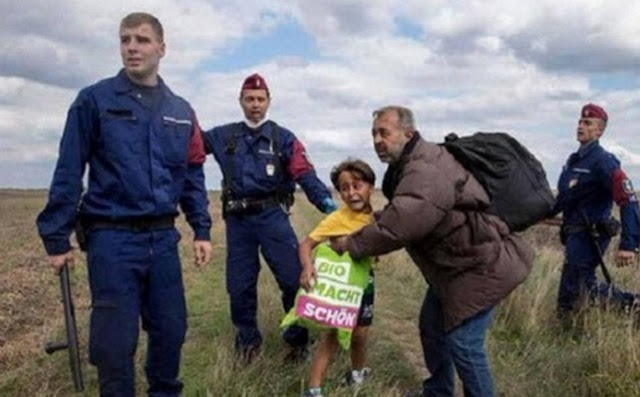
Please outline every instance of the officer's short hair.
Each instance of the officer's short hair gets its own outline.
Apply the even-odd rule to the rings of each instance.
[[[607,124],[607,120],[599,119],[598,120],[600,123],[600,128],[603,133],[606,128]]]
[[[161,43],[164,42],[164,34],[163,27],[159,20],[154,16],[148,13],[142,12],[135,12],[129,14],[123,18],[120,25],[120,29],[127,28],[134,28],[146,23],[150,25],[153,31]]]
[[[336,190],[339,190],[339,177],[342,172],[350,172],[360,179],[374,186],[376,177],[375,173],[369,165],[364,161],[359,159],[349,158],[333,168],[330,174],[330,178],[333,185]]]
[[[398,125],[403,129],[411,131],[415,131],[415,123],[413,114],[411,110],[405,107],[394,105],[386,106],[376,110],[372,114],[374,120],[386,113],[391,112],[395,112],[398,116]]]

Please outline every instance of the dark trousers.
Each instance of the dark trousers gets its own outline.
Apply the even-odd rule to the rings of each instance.
[[[174,228],[148,232],[103,229],[90,231],[88,238],[88,263],[92,305],[89,350],[91,363],[97,366],[100,386],[100,396],[105,397],[124,397],[135,396],[134,367],[134,357],[138,340],[140,318],[144,329],[149,334],[145,370],[149,386],[148,396],[160,397],[179,396],[183,384],[178,379],[181,347],[184,341],[186,330],[186,310],[181,270],[177,247],[180,236]]]
[[[237,330],[235,345],[238,350],[258,347],[262,342],[262,337],[257,324],[257,283],[260,270],[259,250],[274,275],[281,292],[282,306],[285,312],[293,306],[299,285],[301,270],[298,254],[298,242],[287,215],[278,205],[254,214],[246,214],[242,215],[228,214],[226,218],[227,256],[226,272],[227,280],[227,288],[230,298],[232,321]],[[308,340],[308,334],[305,328],[293,325],[284,332],[283,339],[292,346],[298,346],[306,344]]]
[[[591,238],[585,231],[567,235],[565,243],[565,262],[563,266],[558,295],[558,312],[562,315],[572,311],[581,296],[589,297],[590,299],[610,302],[623,308],[631,307],[638,298],[637,294],[622,291],[612,285],[597,281],[596,271],[599,266],[599,255]],[[606,251],[610,238],[602,238],[598,241],[602,254]]]
[[[423,395],[430,397],[454,397],[454,368],[462,382],[465,397],[491,397],[495,395],[492,375],[485,349],[486,332],[493,319],[493,307],[483,310],[448,332],[444,331],[444,317],[440,301],[434,293],[429,290],[424,300],[420,315],[420,334],[426,366],[430,373],[430,377],[423,382]]]

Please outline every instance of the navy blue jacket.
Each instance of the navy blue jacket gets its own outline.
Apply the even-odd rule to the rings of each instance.
[[[279,186],[283,192],[294,192],[296,183],[300,184],[308,199],[321,211],[325,210],[323,200],[331,197],[329,190],[318,178],[312,165],[309,161],[304,147],[292,132],[268,120],[255,132],[242,122],[228,124],[216,127],[203,133],[205,144],[207,151],[212,153],[224,174],[231,173],[228,182],[235,198],[260,198],[275,194]],[[272,129],[278,134],[278,148],[272,140]],[[232,154],[228,145],[232,138],[235,143]]]
[[[595,141],[582,148],[570,156],[560,176],[558,183],[558,196],[555,206],[554,213],[563,212],[563,224],[579,226],[585,224],[584,213],[592,224],[608,219],[611,215],[612,207],[614,201],[619,205],[622,231],[619,249],[630,251],[637,249],[640,244],[640,215],[637,197],[630,181],[620,167],[620,162],[614,155],[606,151]]]
[[[134,87],[122,69],[117,76],[103,80],[82,90],[70,108],[59,149],[59,156],[50,189],[48,204],[37,219],[38,228],[48,254],[61,254],[70,250],[69,237],[75,223],[77,213],[117,220],[126,218],[176,216],[179,203],[198,240],[208,240],[211,222],[208,210],[208,200],[204,182],[203,164],[205,159],[203,142],[195,114],[188,102],[172,93],[159,77],[161,99],[152,109],[146,108],[134,94]],[[88,163],[88,188],[84,194],[82,180]]]

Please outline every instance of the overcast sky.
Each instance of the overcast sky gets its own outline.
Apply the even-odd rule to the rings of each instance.
[[[602,144],[619,157],[631,178],[640,186],[640,140],[638,133],[640,94],[640,2],[624,0],[504,0],[496,1],[414,0],[236,1],[156,0],[152,1],[0,0],[0,187],[48,188],[58,152],[58,146],[68,107],[81,88],[116,73],[121,66],[118,44],[119,19],[131,11],[147,11],[159,17],[165,28],[167,51],[159,71],[172,90],[191,102],[204,129],[242,118],[237,98],[241,82],[247,75],[258,71],[267,79],[272,95],[270,118],[292,130],[304,142],[322,180],[328,181],[329,168],[349,155],[369,160],[381,177],[384,168],[373,153],[370,135],[371,111],[383,105],[400,104],[414,109],[419,129],[426,139],[440,142],[448,132],[507,131],[526,145],[543,163],[553,186],[566,157],[577,148],[575,130],[581,106],[588,101],[603,105],[611,117]],[[211,189],[219,188],[220,172],[211,157],[206,166],[207,185]]]

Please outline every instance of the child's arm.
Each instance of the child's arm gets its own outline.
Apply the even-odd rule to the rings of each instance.
[[[309,292],[313,287],[313,283],[317,280],[317,274],[314,265],[313,265],[311,256],[313,249],[320,243],[307,236],[299,245],[299,249],[298,252],[300,261],[303,268],[300,279],[300,286]]]

